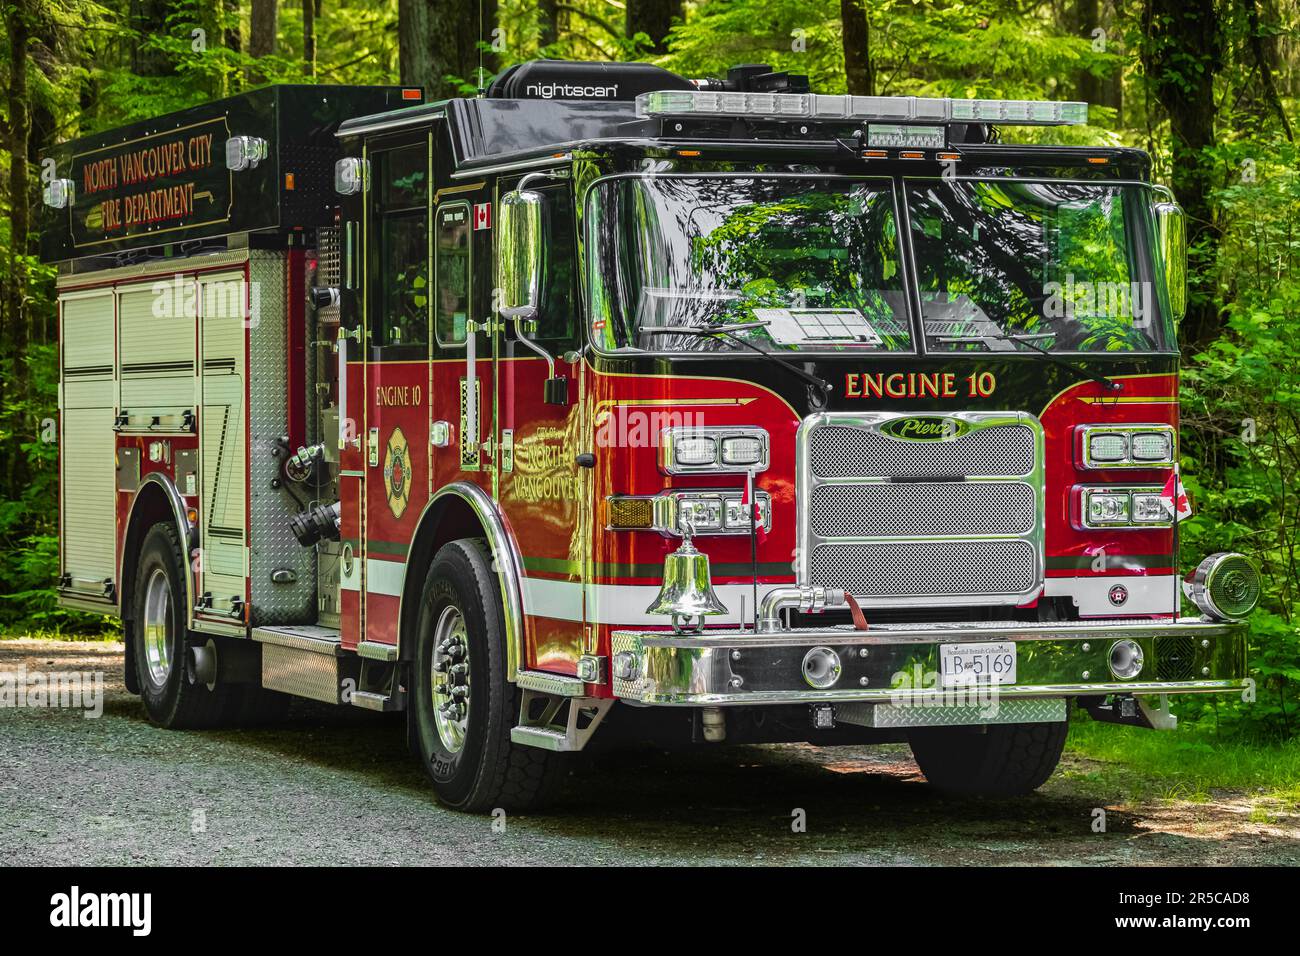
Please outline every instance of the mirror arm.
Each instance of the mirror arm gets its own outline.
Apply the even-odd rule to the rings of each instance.
[[[548,368],[548,378],[555,378],[555,362],[553,357],[540,345],[526,337],[523,325],[525,319],[521,316],[515,316],[514,322],[517,340],[546,361]]]

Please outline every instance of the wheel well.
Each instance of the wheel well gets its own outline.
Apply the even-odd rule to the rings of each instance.
[[[473,507],[464,499],[455,495],[448,495],[435,502],[423,516],[415,534],[405,571],[399,628],[399,657],[403,660],[410,660],[410,644],[402,637],[413,632],[419,607],[419,598],[425,575],[436,553],[444,544],[457,539],[485,536],[485,530]]]
[[[159,484],[151,482],[141,487],[131,509],[129,523],[123,538],[119,595],[119,612],[124,623],[128,623],[132,612],[130,597],[134,592],[136,568],[139,550],[145,536],[153,525],[162,521],[175,522],[175,514],[166,493]],[[177,529],[182,535],[182,542],[186,540],[182,529]]]

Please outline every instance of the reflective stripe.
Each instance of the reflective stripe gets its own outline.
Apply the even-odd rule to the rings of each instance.
[[[588,623],[626,626],[639,625],[644,626],[665,625],[670,622],[666,616],[646,614],[645,610],[658,597],[659,585],[625,585],[591,584],[586,586]],[[577,622],[583,620],[583,584],[576,582],[566,582],[535,578],[523,578],[524,612],[529,615]],[[730,613],[710,617],[707,623],[737,625],[753,622],[752,587],[748,584],[721,584],[715,586],[715,591]],[[760,586],[759,601],[774,586]]]

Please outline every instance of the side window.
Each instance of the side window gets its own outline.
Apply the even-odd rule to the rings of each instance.
[[[538,189],[546,198],[543,217],[544,240],[543,245],[544,256],[538,333],[537,339],[570,341],[575,336],[577,303],[575,289],[576,251],[574,236],[574,216],[570,188],[566,185]]]
[[[370,318],[370,343],[373,348],[407,351],[409,347],[416,352],[412,358],[424,355],[428,345],[429,294],[427,220],[428,148],[425,142],[378,152],[374,157],[372,206],[375,228],[371,273],[375,280],[374,311]]]
[[[471,268],[471,243],[472,227],[469,204],[463,201],[440,205],[435,216],[435,253],[436,287],[435,330],[437,343],[443,347],[464,344],[466,335],[466,324],[470,314]]]

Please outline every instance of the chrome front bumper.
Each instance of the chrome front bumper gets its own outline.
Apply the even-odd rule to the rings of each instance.
[[[630,703],[673,706],[751,705],[826,702],[920,703],[936,695],[939,648],[941,644],[1013,641],[1017,644],[1017,684],[997,686],[996,695],[1006,698],[1054,698],[1116,694],[1146,695],[1242,691],[1246,686],[1246,635],[1242,626],[1185,618],[1174,622],[1118,621],[1113,623],[1071,622],[1040,624],[1000,623],[873,626],[869,631],[856,631],[850,626],[756,634],[751,630],[711,630],[691,636],[664,631],[619,630],[612,634],[611,661],[614,696]],[[802,665],[805,653],[816,645],[833,649],[843,663],[841,677],[831,689],[814,689],[804,680]],[[1141,645],[1145,663],[1137,678],[1127,681],[1114,678],[1108,667],[1111,644],[1125,638]]]

